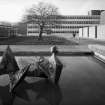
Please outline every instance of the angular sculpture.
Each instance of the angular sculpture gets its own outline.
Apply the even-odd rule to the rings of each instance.
[[[0,75],[4,74],[8,74],[12,72],[13,73],[14,73],[19,70],[19,68],[14,56],[12,51],[10,47],[8,45],[7,47],[3,54],[0,64]]]
[[[10,81],[9,85],[10,87],[9,92],[12,92],[16,86],[20,83],[23,78],[24,80],[24,78],[27,74],[28,69],[29,70],[30,65],[25,66],[23,69],[22,69],[18,71],[14,74],[11,73],[9,76],[10,77]]]
[[[9,78],[11,79],[10,86],[10,92],[12,92],[12,91],[17,85],[18,84],[23,80],[21,79],[23,79],[27,76],[33,77],[31,76],[37,77],[41,77],[46,78],[56,84],[58,83],[61,73],[63,66],[63,65],[57,57],[56,54],[57,56],[58,51],[56,46],[53,46],[51,49],[51,53],[52,53],[51,57],[48,58],[50,59],[43,58],[45,57],[40,57],[37,62],[33,63],[35,64],[30,64],[22,69],[22,70],[17,71],[14,75]]]
[[[51,52],[52,54],[50,58],[49,57],[49,61],[52,66],[50,66],[54,69],[49,69],[50,74],[50,78],[54,83],[58,83],[60,76],[62,71],[63,65],[60,60],[59,60],[57,56],[58,50],[56,46],[52,46],[54,47],[51,47]]]
[[[27,76],[31,76],[40,77],[46,78],[54,83],[58,83],[61,73],[63,66],[63,65],[60,60],[59,60],[57,56],[58,50],[56,46],[52,46],[54,47],[51,47],[51,53],[52,53],[51,57],[48,58],[50,59],[46,59],[46,58],[42,56],[38,59],[38,61],[34,63],[36,64],[30,65],[29,71],[28,69],[27,73]]]
[[[29,63],[28,65],[25,65],[25,67],[21,69],[18,66],[14,56],[13,55],[12,51],[9,46],[8,46],[6,50],[3,55],[0,65],[0,74],[9,74],[10,80],[10,84],[9,82],[10,89],[8,90],[12,93],[15,88],[16,87],[17,87],[26,76],[33,77],[38,77],[45,78],[52,82],[53,83],[57,84],[59,80],[63,66],[63,65],[60,61],[57,56],[58,50],[56,46],[51,47],[51,58],[50,56],[47,60],[45,57],[41,56],[37,61],[33,63]]]

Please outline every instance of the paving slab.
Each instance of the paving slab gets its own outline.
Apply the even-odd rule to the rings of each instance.
[[[50,48],[53,46],[49,45],[10,45],[10,47],[15,54],[16,55],[51,55],[50,50]],[[88,55],[92,53],[92,51],[86,46],[81,45],[83,46],[76,46],[78,45],[73,46],[59,45],[55,45],[57,46],[59,51],[59,55],[74,55],[72,54],[76,55],[80,55],[78,54],[83,55],[87,54]],[[5,50],[7,46],[8,45],[0,45],[0,55],[2,55],[2,54]]]
[[[11,49],[15,52],[20,51],[28,51],[26,52],[32,51],[37,52],[41,51],[45,52],[46,51],[50,51],[50,48],[53,46],[51,45],[10,45]],[[69,52],[76,51],[74,52],[79,51],[92,51],[86,46],[82,46],[84,45],[81,46],[76,45],[74,46],[75,45],[71,46],[66,45],[68,46],[64,45],[55,45],[58,47],[59,51],[64,52]],[[6,49],[7,45],[0,45],[0,51],[4,51]]]

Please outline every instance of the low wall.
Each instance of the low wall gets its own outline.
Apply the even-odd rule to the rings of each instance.
[[[97,39],[105,40],[105,25],[99,25],[97,28]]]
[[[89,27],[89,38],[95,38],[95,27],[93,26],[94,27]]]
[[[81,27],[79,30],[79,37],[83,37],[83,29]]]
[[[83,37],[86,38],[88,37],[88,27],[84,27],[83,30]]]
[[[88,38],[95,38],[96,36],[96,26],[91,26],[93,27],[88,27],[80,28],[79,31],[79,37]]]
[[[105,60],[105,46],[101,45],[88,45],[88,48],[93,51],[95,55],[100,57],[101,58]]]

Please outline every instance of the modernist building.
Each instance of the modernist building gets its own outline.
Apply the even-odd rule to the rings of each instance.
[[[88,27],[84,27],[79,29],[79,37],[83,38],[87,38],[98,39],[105,40],[105,11],[102,11],[100,15],[100,24],[96,25],[93,25]]]
[[[101,15],[102,12],[105,11],[105,10],[90,10],[92,11],[88,11],[88,15]]]
[[[5,37],[16,36],[17,34],[17,28],[16,27],[6,23],[2,23],[1,21],[0,26],[0,37]]]
[[[56,18],[57,23],[59,21],[60,24],[57,26],[50,27],[53,34],[60,34],[58,35],[64,34],[64,33],[69,35],[72,34],[77,34],[79,32],[79,28],[92,26],[93,25],[98,25],[100,22],[100,15],[92,15],[88,14],[90,15],[83,15],[79,16],[81,15],[73,16],[57,16],[60,18]],[[31,36],[38,35],[39,30],[37,29],[39,29],[37,24],[32,20],[30,20],[27,24],[27,36]]]

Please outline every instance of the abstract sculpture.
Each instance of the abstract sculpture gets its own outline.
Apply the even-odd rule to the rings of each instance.
[[[31,77],[38,77],[45,78],[54,83],[57,84],[59,80],[63,66],[63,65],[60,61],[57,56],[58,50],[56,46],[51,47],[51,51],[52,55],[47,60],[46,58],[42,56],[43,57],[39,57],[39,58],[36,62],[32,63],[30,63],[23,68],[21,69],[20,70],[15,59],[13,55],[12,51],[9,46],[8,46],[5,52],[4,52],[2,60],[0,66],[0,74],[9,74],[10,80],[10,84],[9,82],[10,89],[8,90],[12,93],[16,86],[17,88],[18,84],[20,84],[23,79],[24,81],[24,78],[28,76]]]

